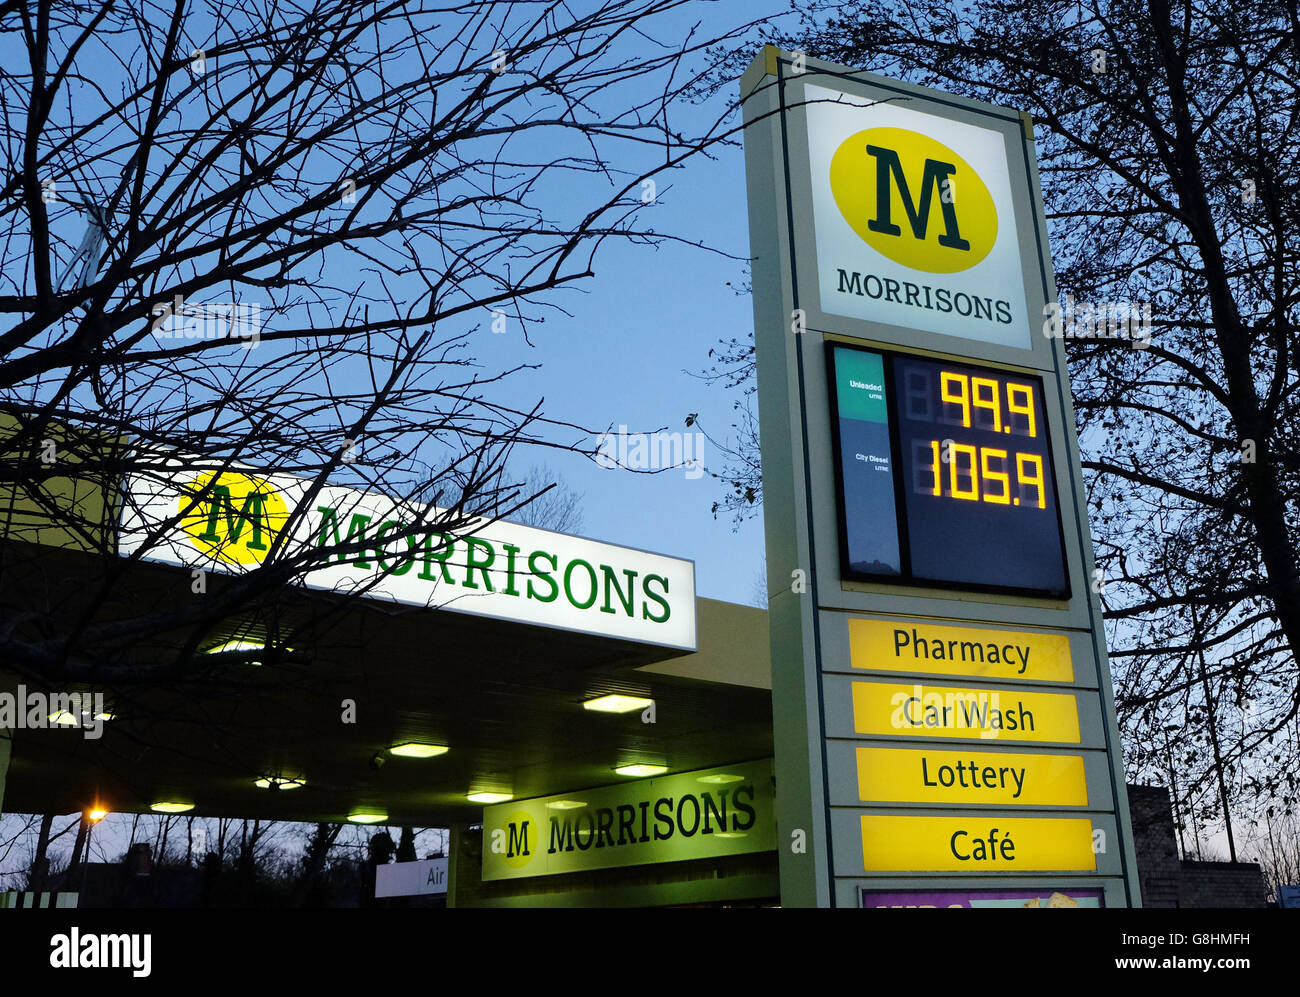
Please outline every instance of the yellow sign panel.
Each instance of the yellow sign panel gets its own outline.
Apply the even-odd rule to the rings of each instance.
[[[1087,806],[1088,797],[1084,758],[1078,755],[1062,755],[899,748],[860,747],[856,749],[859,793],[861,801],[874,802],[1056,806]]]
[[[864,870],[868,872],[913,872],[918,871],[969,872],[1096,871],[1092,821],[1086,818],[1045,818],[894,816],[863,815],[860,819]]]
[[[849,618],[850,661],[853,668],[894,671],[906,671],[1052,682],[1073,682],[1074,676],[1069,641],[1067,635]]]
[[[854,730],[865,735],[969,738],[992,741],[1053,742],[1080,743],[1080,734],[1076,696],[1072,694],[1030,692],[1007,689],[978,689],[912,684],[853,682]]]

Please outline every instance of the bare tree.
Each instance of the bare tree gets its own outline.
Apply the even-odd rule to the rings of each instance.
[[[28,680],[125,688],[217,666],[196,653],[218,622],[252,609],[271,617],[276,598],[318,565],[363,553],[365,542],[291,545],[296,518],[328,484],[381,491],[413,512],[389,541],[460,535],[528,503],[499,473],[516,447],[541,446],[593,454],[593,430],[546,418],[540,403],[521,402],[510,385],[543,318],[564,316],[561,291],[592,276],[595,253],[611,239],[653,243],[654,181],[727,136],[721,119],[682,132],[674,109],[698,82],[690,61],[707,64],[714,39],[680,26],[684,0],[612,0],[578,13],[563,4],[332,0],[287,6],[276,2],[137,3],[123,4],[30,2],[0,6],[6,48],[23,39],[26,58],[5,58],[0,84],[0,309],[10,320],[0,332],[0,505],[7,541],[0,549],[0,647],[7,666]],[[252,467],[295,474],[305,483],[299,509],[272,531],[265,558],[203,595],[104,608],[179,527],[184,510],[122,509],[122,481],[168,481],[180,467],[195,478],[193,503],[219,502],[221,475]],[[481,371],[471,352],[484,336],[506,336],[519,360],[503,370]],[[143,518],[147,537],[128,557],[117,556],[115,523],[123,513]],[[91,555],[73,571],[48,557],[50,545]],[[139,658],[138,648],[166,633],[169,653]]]
[[[1034,118],[1041,180],[1063,306],[1151,305],[1153,333],[1145,350],[1122,338],[1079,338],[1066,341],[1117,684],[1117,702],[1133,775],[1168,775],[1170,757],[1185,801],[1204,799],[1197,813],[1222,816],[1223,798],[1261,795],[1286,808],[1297,802],[1300,618],[1300,558],[1297,541],[1300,423],[1297,244],[1300,105],[1300,18],[1293,3],[1035,0],[1031,2],[915,3],[904,0],[853,0],[796,4],[798,23],[781,41],[789,49],[1028,111]],[[722,506],[743,518],[760,496],[756,433],[741,434],[720,474],[727,486]],[[745,385],[752,372],[752,341],[723,342],[710,375]],[[718,74],[729,81],[754,52],[745,45]],[[1172,751],[1163,751],[1165,728],[1173,729]]]
[[[534,464],[515,489],[508,494],[507,501],[518,501],[514,496],[529,496],[527,503],[507,518],[514,522],[564,533],[580,533],[583,524],[582,496],[561,480],[549,466]]]

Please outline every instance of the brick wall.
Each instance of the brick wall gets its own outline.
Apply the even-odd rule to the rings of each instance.
[[[1179,906],[1186,907],[1230,908],[1267,907],[1267,889],[1258,863],[1203,862],[1185,861],[1182,865],[1182,877],[1179,894]]]
[[[1170,798],[1166,787],[1127,785],[1143,907],[1235,908],[1267,906],[1267,889],[1258,863],[1179,861]]]

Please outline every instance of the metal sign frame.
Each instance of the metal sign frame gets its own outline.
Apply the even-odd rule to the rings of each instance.
[[[1093,588],[1094,566],[1063,343],[1043,336],[1033,321],[1056,296],[1029,119],[1018,112],[805,57],[796,58],[768,46],[742,77],[766,529],[782,903],[791,906],[857,906],[863,890],[936,889],[936,878],[952,888],[1102,888],[1107,907],[1138,906],[1139,890],[1099,599]],[[891,875],[868,874],[851,826],[865,812],[902,812],[900,807],[865,803],[845,808],[838,801],[857,797],[852,773],[837,763],[827,745],[852,733],[836,728],[844,687],[865,677],[848,663],[845,620],[851,615],[1067,633],[1075,660],[1075,683],[1052,690],[1076,693],[1086,734],[1074,748],[1088,757],[1089,785],[1104,773],[1102,797],[1086,811],[1107,842],[1094,873],[956,876],[919,870]],[[1071,597],[1056,599],[842,580],[826,342],[838,342],[1042,376]],[[821,308],[807,117],[809,85],[872,101],[888,101],[1000,134],[1005,146],[1030,335],[1027,349],[829,313]],[[926,676],[928,683],[982,687],[981,679]],[[1042,812],[999,809],[1004,817],[1049,816]],[[944,808],[913,812],[960,815],[972,809]]]

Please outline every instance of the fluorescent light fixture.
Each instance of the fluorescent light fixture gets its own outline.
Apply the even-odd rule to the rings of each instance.
[[[547,809],[568,810],[582,808],[588,805],[585,801],[567,800],[556,800],[546,804]]]
[[[714,836],[720,838],[743,838],[748,837],[747,832],[733,831],[724,831],[720,832],[714,832]]]
[[[256,651],[265,650],[266,646],[264,643],[237,639],[228,641],[207,649],[204,653],[212,654],[228,652],[245,651]]]
[[[108,721],[115,718],[115,714],[105,711],[92,714],[90,709],[82,709],[76,714],[67,710],[60,710],[48,715],[49,721],[55,724],[74,726],[83,726],[92,720]]]
[[[264,642],[239,639],[234,639],[207,649],[204,653],[211,654],[235,652],[266,651],[267,646]],[[252,660],[247,664],[260,667],[263,663],[259,660]],[[293,648],[283,647],[281,651],[292,653]]]
[[[195,803],[172,801],[163,801],[151,804],[151,808],[154,812],[170,814],[177,813],[183,813],[194,809]]]
[[[407,742],[389,748],[390,754],[401,757],[418,758],[431,758],[446,754],[449,750],[448,746],[414,742]]]
[[[697,778],[697,782],[716,785],[722,785],[742,781],[744,777],[740,775],[724,773],[717,773]]]
[[[50,714],[48,718],[53,723],[64,725],[71,725],[80,726],[82,723],[81,718],[66,710],[62,710],[55,713]]]
[[[367,809],[355,810],[349,814],[348,819],[351,822],[361,824],[376,824],[385,822],[389,819],[387,812],[381,810]]]
[[[469,793],[466,798],[469,802],[485,804],[494,804],[508,801],[513,799],[513,794],[487,791]]]
[[[650,764],[629,764],[619,766],[614,770],[617,774],[630,777],[643,777],[664,774],[667,770],[667,766]]]
[[[277,776],[272,777],[263,777],[255,780],[255,784],[258,788],[269,789],[273,786],[280,790],[285,790],[298,788],[306,784],[304,779],[295,779]]]
[[[585,701],[583,705],[584,709],[591,711],[622,714],[644,709],[652,705],[654,700],[642,697],[617,694],[611,694]]]

